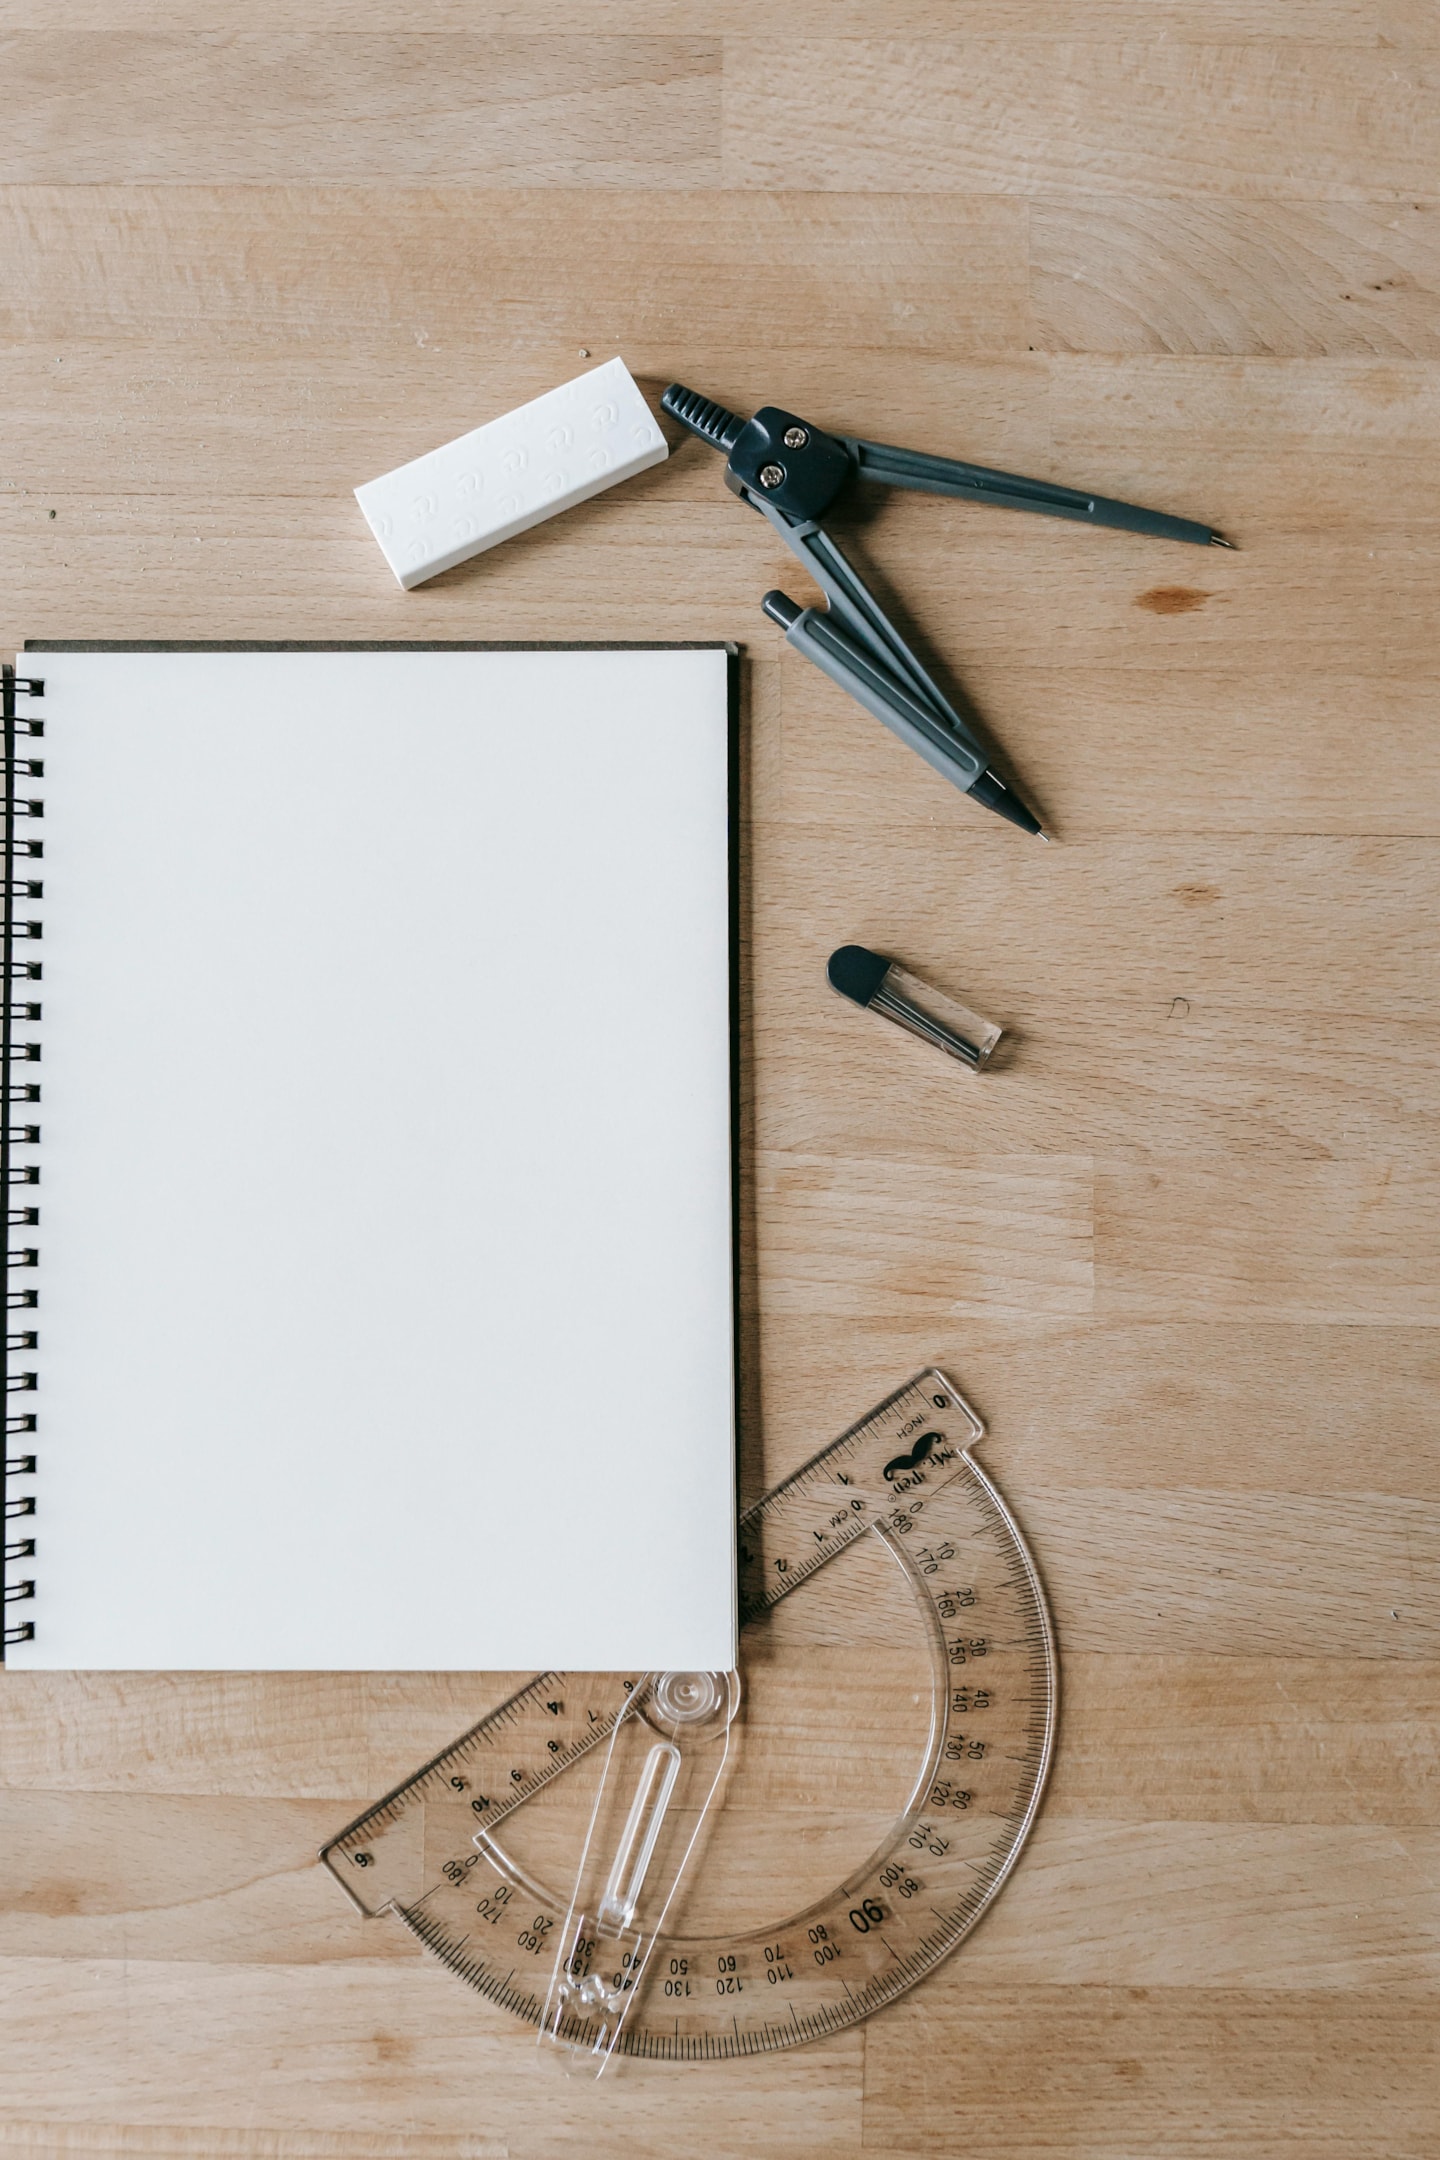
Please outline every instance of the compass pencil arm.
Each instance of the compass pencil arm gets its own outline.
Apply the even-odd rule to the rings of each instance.
[[[883,671],[896,678],[900,687],[930,714],[941,728],[955,734],[978,755],[979,750],[964,722],[905,641],[832,537],[817,522],[793,523],[766,501],[756,504],[826,596],[830,610]]]
[[[788,642],[935,769],[965,793],[981,788],[987,807],[997,807],[984,783],[1000,786],[985,770],[984,755],[939,719],[927,704],[911,694],[889,669],[875,662],[869,652],[847,633],[830,612],[800,608],[779,590],[768,593],[762,603],[767,616],[781,628]]]

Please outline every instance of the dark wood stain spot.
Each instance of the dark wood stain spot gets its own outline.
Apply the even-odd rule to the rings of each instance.
[[[1174,615],[1196,610],[1204,606],[1212,594],[1203,590],[1182,586],[1156,586],[1137,595],[1134,604],[1157,615]]]
[[[413,2055],[413,2043],[408,2037],[379,2032],[374,2035],[373,2043],[378,2061],[383,2063],[405,2064]]]
[[[1173,893],[1185,907],[1196,907],[1212,904],[1220,898],[1220,889],[1216,885],[1209,883],[1191,883],[1173,887]]]
[[[1144,1391],[1144,1399],[1148,1407],[1158,1411],[1177,1409],[1191,1410],[1197,1407],[1201,1400],[1200,1390],[1191,1383],[1179,1379],[1165,1378],[1149,1384]]]
[[[1393,368],[1380,366],[1354,378],[1354,387],[1367,403],[1383,409],[1404,401],[1413,394],[1409,379]]]
[[[53,1918],[61,1918],[80,1914],[88,1909],[83,1896],[81,1886],[71,1881],[43,1881],[28,1889],[11,1892],[0,1901],[0,1908],[9,1913],[34,1913]]]

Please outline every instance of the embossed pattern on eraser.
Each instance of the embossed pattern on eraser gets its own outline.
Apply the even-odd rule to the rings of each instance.
[[[665,459],[669,446],[623,361],[618,357],[354,491],[358,502],[398,581],[407,589]]]

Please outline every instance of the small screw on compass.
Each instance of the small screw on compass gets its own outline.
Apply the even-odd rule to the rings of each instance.
[[[771,462],[761,468],[758,475],[759,483],[767,489],[773,489],[781,485],[785,478],[784,467]]]

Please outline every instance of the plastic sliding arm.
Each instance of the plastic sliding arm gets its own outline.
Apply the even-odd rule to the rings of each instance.
[[[894,446],[848,437],[840,438],[857,463],[857,478],[879,484],[1041,513],[1107,527],[1205,545],[1213,540],[1208,526],[1067,487]]]

